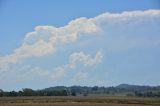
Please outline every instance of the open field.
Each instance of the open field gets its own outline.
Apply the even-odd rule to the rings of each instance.
[[[46,96],[48,97],[1,97],[0,100],[0,106],[160,106],[160,98],[138,98],[116,97],[72,97],[68,96],[60,97],[50,97]]]
[[[110,104],[106,103],[26,103],[24,104],[3,104],[0,106],[160,106],[158,105],[147,105],[133,104],[118,104],[114,103]]]

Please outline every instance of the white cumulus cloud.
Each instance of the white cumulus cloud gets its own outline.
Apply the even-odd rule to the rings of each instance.
[[[77,39],[80,34],[81,36],[81,33],[92,33],[97,31],[98,29],[96,25],[89,19],[85,18],[80,18],[70,22],[69,24],[63,27],[57,28],[53,26],[38,26],[36,27],[34,32],[31,32],[27,34],[22,45],[19,48],[15,49],[13,54],[7,55],[3,57],[0,57],[0,68],[1,70],[4,66],[8,66],[10,64],[14,63],[14,64],[19,62],[25,59],[32,57],[38,57],[46,55],[52,53],[54,53],[56,50],[57,45],[60,45],[68,43],[75,42]]]
[[[73,20],[63,27],[45,26],[37,26],[33,32],[30,32],[26,34],[23,44],[18,48],[14,50],[12,54],[10,54],[0,57],[0,72],[4,68],[11,64],[15,64],[32,57],[40,57],[46,55],[51,54],[57,51],[57,46],[63,46],[63,44],[73,43],[73,42],[77,41],[78,37],[84,35],[92,34],[99,31],[105,32],[105,35],[110,36],[112,35],[113,37],[106,39],[106,47],[109,48],[123,48],[123,46],[127,46],[129,47],[137,45],[144,45],[147,43],[145,42],[150,42],[155,45],[156,44],[160,44],[160,41],[156,40],[157,41],[150,41],[150,38],[144,39],[142,37],[142,40],[137,37],[137,39],[133,41],[132,38],[127,38],[129,37],[124,35],[130,33],[136,34],[134,29],[137,29],[138,23],[148,22],[153,21],[151,22],[156,23],[160,18],[160,10],[147,10],[143,11],[131,11],[119,13],[111,13],[107,12],[99,15],[93,18],[89,18],[89,19],[84,17]],[[83,53],[80,53],[75,55],[80,56],[83,58],[81,60],[78,56],[74,61],[82,61],[87,65],[94,64],[98,61],[99,55],[95,59],[88,61],[84,60],[90,58],[90,56],[83,56]],[[119,34],[116,33],[122,34],[120,36],[116,37],[114,36]],[[142,34],[137,31],[138,35]],[[144,32],[140,30],[139,32]],[[128,28],[127,30],[125,29]],[[115,29],[117,30],[112,30]]]
[[[102,58],[103,56],[101,51],[98,51],[95,56],[95,57],[92,58],[92,56],[88,54],[86,54],[83,52],[74,53],[70,55],[70,63],[72,64],[76,64],[76,62],[80,62],[84,63],[85,66],[89,65],[93,65],[101,62],[102,60]]]

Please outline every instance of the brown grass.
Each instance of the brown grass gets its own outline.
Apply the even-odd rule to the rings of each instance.
[[[134,104],[122,104],[108,103],[8,103],[6,104],[0,104],[0,106],[160,106],[158,105],[148,105]]]
[[[160,106],[160,98],[136,98],[118,97],[73,97],[67,96],[65,97],[1,97],[0,100],[0,106]]]

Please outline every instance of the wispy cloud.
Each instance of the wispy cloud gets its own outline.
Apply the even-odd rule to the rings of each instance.
[[[92,66],[100,63],[101,61],[102,63],[102,59],[103,55],[101,51],[98,51],[95,55],[94,57],[89,54],[85,54],[84,52],[79,52],[73,53],[70,55],[68,64],[63,65],[53,69],[54,70],[46,70],[38,67],[31,69],[31,73],[32,72],[37,75],[39,76],[46,77],[53,79],[56,79],[63,78],[67,72],[68,71],[72,70],[76,70],[77,69],[77,65],[80,63],[81,63],[85,66]]]
[[[74,75],[76,76],[73,76],[72,80],[77,81],[85,81],[86,79],[90,79],[91,80],[89,77],[88,73],[84,73],[80,71],[79,71]]]
[[[36,78],[43,78],[48,80],[56,81],[64,79],[64,77],[68,75],[68,72],[71,72],[72,69],[75,73],[70,79],[78,80],[79,79],[83,78],[87,78],[87,72],[76,71],[81,67],[78,67],[79,62],[80,63],[84,66],[82,67],[90,67],[94,65],[99,64],[102,60],[103,55],[101,51],[99,51],[93,56],[89,54],[87,54],[81,51],[82,52],[77,52],[73,53],[69,56],[68,63],[51,69],[46,69],[40,66],[32,67],[31,65],[19,66],[19,65],[15,67],[10,67],[7,69],[8,71],[1,72],[0,77],[0,79],[1,83],[5,83],[7,81],[11,82],[9,83],[19,82],[23,82],[32,80]],[[82,60],[80,59],[81,57],[82,59]],[[6,78],[5,79],[5,80],[2,79]],[[75,78],[76,77],[78,78]]]

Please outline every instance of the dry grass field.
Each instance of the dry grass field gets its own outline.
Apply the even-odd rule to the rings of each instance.
[[[25,104],[21,103],[23,104],[19,103],[21,104],[17,103],[13,103],[15,104],[1,104],[0,106],[160,106],[158,105],[148,105],[134,104],[118,104],[114,103],[110,104],[106,103],[23,103]]]
[[[1,97],[0,100],[0,106],[160,106],[160,98],[136,98],[118,97],[71,97],[67,96],[69,97]]]

